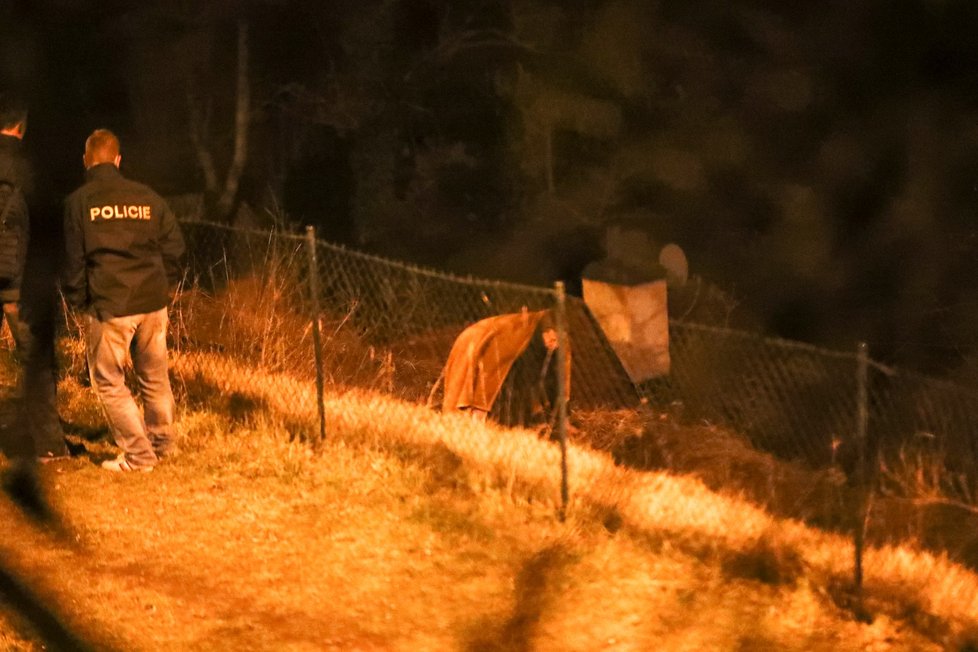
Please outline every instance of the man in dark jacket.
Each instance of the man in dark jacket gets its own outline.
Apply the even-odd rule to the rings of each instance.
[[[6,96],[0,98],[0,182],[10,184],[25,197],[33,193],[33,172],[30,164],[22,152],[22,141],[26,131],[27,110],[18,102]],[[18,272],[14,278],[0,280],[0,301],[3,305],[3,312],[0,319],[6,319],[15,343],[21,344],[17,304],[20,298],[20,288],[23,272],[23,262],[22,253],[18,251],[19,255],[12,266],[18,268]],[[8,215],[9,228],[16,230],[21,241],[26,245],[28,234],[27,214],[14,205]],[[11,194],[11,199],[16,200],[15,194]]]
[[[85,312],[88,363],[92,382],[104,409],[113,437],[122,451],[118,458],[102,463],[103,468],[114,471],[149,471],[169,451],[175,408],[169,380],[166,344],[167,309],[179,279],[184,242],[175,217],[163,199],[147,186],[124,178],[118,168],[121,159],[119,141],[111,131],[100,129],[91,134],[85,144],[86,183],[68,197],[65,218],[66,257],[64,263],[63,290],[70,305]],[[130,353],[139,384],[144,416],[125,384],[124,363]]]
[[[32,195],[34,184],[33,169],[20,149],[27,125],[27,106],[9,94],[0,98],[0,179],[14,185],[28,202],[7,213],[9,226],[18,232],[20,243],[15,252],[4,249],[0,255],[13,255],[16,259],[11,266],[18,270],[14,277],[0,282],[0,298],[2,312],[13,337],[22,366],[20,407],[13,439],[7,446],[16,449],[7,452],[14,457],[28,457],[36,454],[42,462],[67,457],[67,450],[57,410],[56,389],[57,377],[54,352],[56,267],[58,256],[52,256],[35,242],[28,243],[30,230],[28,220],[41,219]]]

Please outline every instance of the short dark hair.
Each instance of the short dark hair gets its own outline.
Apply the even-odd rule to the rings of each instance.
[[[109,162],[113,162],[120,153],[120,144],[118,139],[113,132],[107,129],[96,129],[87,139],[85,145],[85,156],[86,162],[90,165]]]
[[[9,129],[21,123],[26,123],[28,112],[28,107],[26,102],[20,97],[14,93],[8,92],[0,93],[0,129]]]

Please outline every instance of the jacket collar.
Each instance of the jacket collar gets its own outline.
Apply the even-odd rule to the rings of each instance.
[[[86,170],[86,179],[89,181],[114,178],[120,177],[121,173],[117,167],[111,163],[100,163]]]

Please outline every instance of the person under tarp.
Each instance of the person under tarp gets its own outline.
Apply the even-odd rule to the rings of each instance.
[[[442,412],[463,412],[481,420],[488,417],[505,425],[530,425],[551,423],[557,395],[556,368],[558,337],[549,310],[531,312],[525,311],[486,318],[467,327],[455,340],[443,371],[444,389],[442,403]],[[565,367],[565,397],[569,398],[571,360],[569,344]]]

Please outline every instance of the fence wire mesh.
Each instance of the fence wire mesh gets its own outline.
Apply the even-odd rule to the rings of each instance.
[[[711,488],[744,495],[774,513],[875,542],[909,541],[938,549],[972,566],[978,566],[978,537],[961,534],[961,519],[975,520],[978,492],[975,412],[978,395],[972,390],[870,362],[866,378],[860,377],[857,351],[839,352],[738,331],[672,320],[669,328],[670,374],[635,387],[584,302],[571,296],[566,303],[570,359],[570,440],[586,450],[609,453],[619,466],[693,474]],[[350,418],[340,397],[345,392],[372,392],[401,400],[398,404],[374,403],[369,419],[403,421],[405,428],[419,426],[416,407],[437,408],[445,392],[443,371],[457,338],[470,326],[488,318],[553,311],[556,293],[550,289],[447,275],[316,242],[295,234],[242,231],[207,223],[188,222],[183,225],[190,248],[186,285],[173,313],[174,374],[183,397],[190,402],[221,401],[233,415],[262,405],[288,414],[298,435],[317,438],[317,355],[327,396],[322,414],[326,432]],[[526,404],[555,396],[547,381],[548,349],[536,333],[501,388],[489,420],[537,429],[544,443],[553,431],[553,417],[528,409]],[[569,468],[571,495],[601,490],[582,456]],[[488,454],[503,443],[475,438],[465,444]],[[869,429],[861,433],[857,419],[864,407]]]
[[[323,337],[323,361],[327,381],[332,387],[378,389],[408,401],[427,402],[438,385],[441,372],[455,339],[466,327],[487,317],[551,310],[555,302],[552,289],[453,277],[317,242],[319,326]],[[174,317],[174,334],[182,357],[221,352],[235,362],[265,373],[285,373],[305,379],[314,377],[309,259],[301,236],[238,231],[205,223],[184,224],[190,244],[188,280]],[[587,407],[635,405],[639,398],[582,302],[573,299],[568,305],[568,320],[574,343],[574,400]],[[540,347],[530,346],[527,353],[540,355]],[[539,368],[537,359],[525,366]]]

